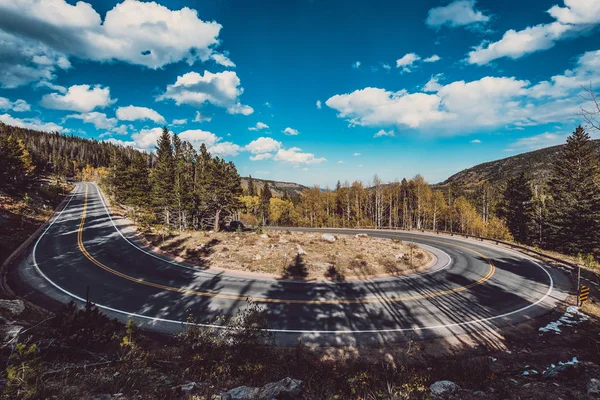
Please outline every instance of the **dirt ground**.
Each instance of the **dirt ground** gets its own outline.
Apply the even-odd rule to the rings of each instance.
[[[414,244],[398,241],[362,236],[339,235],[334,242],[325,241],[319,234],[286,231],[258,234],[254,232],[186,232],[163,237],[157,234],[146,234],[145,239],[159,250],[180,258],[202,268],[218,268],[268,274],[283,278],[315,280],[338,280],[364,278],[388,274],[397,275],[427,268],[435,259],[432,254]]]

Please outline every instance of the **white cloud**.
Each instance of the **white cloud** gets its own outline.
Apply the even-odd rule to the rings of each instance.
[[[324,158],[318,158],[313,155],[315,154],[301,152],[301,148],[293,147],[288,149],[279,149],[275,155],[274,159],[278,161],[289,163],[295,165],[306,164],[310,164],[321,163],[327,160]]]
[[[63,86],[55,84],[51,82],[44,80],[37,82],[34,87],[41,88],[46,88],[59,92],[63,94],[67,92],[67,88]]]
[[[187,119],[173,119],[171,125],[183,125],[187,124]]]
[[[232,68],[236,66],[226,55],[218,53],[214,53],[211,55],[211,59],[222,66]]]
[[[510,145],[511,146],[504,151],[531,151],[539,149],[556,145],[563,144],[566,140],[567,135],[546,132],[544,133],[519,139]]]
[[[389,64],[385,63],[383,63],[382,66],[386,71],[390,71],[391,70],[391,66]]]
[[[405,72],[410,72],[410,68],[415,62],[420,60],[421,58],[417,54],[413,53],[408,53],[401,57],[400,59],[396,60],[396,67],[399,68],[403,68],[404,73]]]
[[[322,108],[322,104],[320,100],[317,100],[316,105],[318,109],[321,109]]]
[[[208,151],[214,155],[222,157],[229,156],[237,156],[242,149],[239,145],[229,142],[220,142],[208,148]]]
[[[360,67],[361,63],[360,61],[357,61],[352,64],[352,68],[357,69]]]
[[[13,102],[8,99],[4,97],[0,97],[0,110],[10,110],[18,112],[30,111],[31,107],[25,100],[19,99]]]
[[[361,153],[356,152],[352,154],[352,155],[356,157],[361,156]]]
[[[492,43],[484,42],[468,53],[467,61],[472,64],[484,65],[494,60],[505,57],[516,59],[531,53],[548,49],[554,46],[557,41],[567,39],[590,31],[600,24],[600,2],[593,0],[564,0],[565,8],[555,5],[547,11],[556,20],[550,23],[540,24],[517,31],[513,29],[506,31],[500,40]]]
[[[199,123],[206,122],[210,122],[212,119],[212,117],[203,115],[199,112],[201,111],[196,111],[195,116],[193,122],[201,122]]]
[[[109,138],[107,139],[103,139],[102,141],[110,143],[116,145],[127,147],[137,148],[136,146],[136,142],[134,141],[125,141],[113,138]]]
[[[439,28],[445,25],[451,27],[469,26],[485,24],[490,20],[490,17],[485,15],[480,11],[475,9],[475,0],[456,0],[445,6],[436,7],[429,10],[427,19],[425,21],[428,26],[434,28]]]
[[[66,94],[53,93],[44,95],[41,101],[41,105],[50,109],[67,110],[81,112],[88,112],[98,108],[104,108],[116,102],[116,99],[110,99],[110,88],[99,85],[92,86],[84,84],[85,85],[74,85],[68,88]]]
[[[117,122],[117,118],[108,118],[106,114],[98,112],[90,112],[86,113],[70,115],[66,116],[65,119],[80,119],[85,123],[89,123],[93,124],[96,129],[100,129],[109,130],[115,128]]]
[[[141,107],[131,105],[124,107],[119,107],[116,112],[116,115],[119,120],[129,121],[144,120],[151,120],[156,123],[165,123],[164,117],[154,110],[146,107]]]
[[[474,139],[470,141],[470,143],[475,144],[480,144],[481,142],[482,141],[478,139]]]
[[[208,71],[204,71],[204,75],[194,72],[190,72],[178,77],[175,84],[168,85],[164,94],[158,96],[157,100],[164,100],[171,99],[175,101],[177,105],[185,104],[200,108],[204,103],[208,102],[216,106],[226,108],[228,113],[248,115],[253,113],[252,107],[243,105],[239,102],[239,97],[243,92],[243,88],[240,87],[240,80],[234,71],[227,71],[216,73],[212,73]]]
[[[386,136],[391,137],[395,136],[395,134],[393,130],[386,131],[382,129],[380,130],[374,134],[374,138]]]
[[[425,92],[436,92],[442,87],[439,82],[439,81],[443,76],[444,75],[440,73],[433,76],[430,79],[425,85],[423,88],[424,93]]]
[[[292,136],[295,136],[299,134],[299,131],[295,129],[290,127],[286,127],[283,131],[284,134]]]
[[[157,69],[168,64],[184,60],[191,64],[198,60],[205,61],[214,55],[217,62],[223,62],[222,58],[214,53],[214,47],[219,45],[218,35],[222,26],[215,22],[206,22],[199,19],[196,11],[187,7],[173,11],[155,2],[144,2],[132,0],[126,0],[116,5],[106,13],[104,21],[90,4],[80,1],[73,6],[62,0],[31,0],[23,1],[1,0],[0,5],[0,29],[13,33],[17,37],[22,37],[39,43],[43,46],[66,57],[73,56],[96,61],[107,61],[118,60]]]
[[[121,124],[121,125],[112,129],[111,132],[121,135],[124,135],[128,133],[128,130],[133,130],[134,127],[131,125],[128,126],[124,124]]]
[[[341,160],[340,160],[336,162],[338,163],[336,164],[342,164],[345,162]]]
[[[364,166],[361,164],[359,164],[358,167],[361,168]]]
[[[428,63],[433,63],[438,61],[442,58],[435,54],[429,57],[424,59],[423,62]]]
[[[272,106],[271,103],[267,101],[267,102],[264,103],[265,106],[269,108],[273,107]]]
[[[253,161],[259,161],[263,160],[270,159],[274,156],[273,155],[272,153],[262,153],[254,156],[250,156],[250,160]]]
[[[261,137],[247,144],[244,149],[254,154],[270,153],[278,150],[282,147],[282,143],[273,139],[269,137]]]
[[[199,130],[187,130],[179,133],[178,135],[181,139],[190,142],[195,148],[199,148],[201,144],[205,144],[208,147],[215,145],[221,138],[218,137],[213,133],[207,131]]]
[[[248,130],[253,131],[258,131],[264,129],[268,129],[269,127],[268,125],[262,122],[257,122],[255,126],[253,127],[249,127]]]
[[[22,119],[18,118],[15,118],[10,115],[5,113],[0,115],[0,122],[9,125],[23,128],[28,129],[41,131],[48,132],[68,132],[69,130],[63,127],[52,122],[43,122],[37,118],[26,118]]]
[[[143,129],[139,132],[131,134],[131,138],[133,139],[135,145],[134,147],[145,150],[149,151],[153,151],[155,149],[157,142],[160,137],[162,133],[162,128],[157,127],[150,129]]]

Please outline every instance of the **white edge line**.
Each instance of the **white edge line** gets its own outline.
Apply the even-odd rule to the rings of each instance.
[[[264,331],[278,333],[317,334],[335,334],[378,333],[388,333],[412,331],[422,331],[439,329],[478,324],[502,318],[522,312],[535,306],[542,302],[553,292],[554,282],[549,272],[542,266],[534,260],[530,259],[528,260],[533,263],[545,272],[548,277],[550,282],[548,291],[545,295],[534,303],[513,311],[496,316],[457,323],[418,327],[374,330],[298,330],[276,329],[260,329]],[[219,325],[209,324],[191,323],[149,316],[133,313],[94,303],[97,307],[133,317],[162,322],[197,326],[220,329],[229,329],[228,327]],[[42,273],[37,264],[35,254],[37,246],[40,241],[50,228],[60,217],[67,208],[76,193],[74,191],[65,207],[40,236],[34,245],[33,254],[33,260],[35,268],[41,276],[58,289],[64,293],[80,301],[85,302],[86,300],[66,290],[59,286]]]

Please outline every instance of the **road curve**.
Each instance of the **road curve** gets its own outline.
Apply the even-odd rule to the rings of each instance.
[[[523,322],[548,312],[565,298],[570,288],[566,276],[523,255],[498,246],[454,237],[398,231],[319,229],[336,234],[353,234],[365,232],[372,236],[412,241],[432,251],[438,259],[432,270],[414,275],[337,283],[290,281],[254,278],[232,272],[216,272],[202,269],[153,253],[140,244],[127,220],[111,217],[96,184],[78,183],[62,210],[34,244],[30,257],[9,275],[9,281],[23,293],[36,293],[30,297],[36,302],[82,300],[87,296],[107,313],[121,319],[134,318],[142,327],[164,332],[178,332],[190,315],[199,324],[220,328],[215,322],[220,315],[230,316],[246,306],[248,297],[266,309],[270,329],[281,344],[293,343],[298,339],[319,344],[349,344],[427,338],[468,333],[475,334]]]

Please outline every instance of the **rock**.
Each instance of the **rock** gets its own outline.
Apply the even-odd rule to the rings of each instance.
[[[298,245],[297,248],[297,254],[300,255],[306,255],[306,253],[300,245]]]
[[[260,238],[264,239],[268,239],[270,237],[265,233],[264,233],[260,235]]]
[[[124,397],[123,393],[115,393],[117,394],[113,394],[112,398],[115,399],[119,399],[124,398]]]
[[[7,324],[9,325],[4,325],[0,326],[0,338],[2,343],[6,343],[12,340],[20,334],[20,333],[24,328],[25,327],[19,325]]]
[[[106,393],[93,398],[93,400],[111,400],[112,396],[110,394],[106,394]]]
[[[597,397],[600,395],[600,379],[593,378],[588,381],[588,382],[586,386],[588,396],[592,396]]]
[[[565,363],[561,362],[556,366],[553,364],[543,372],[543,376],[548,379],[554,379],[563,377],[568,378],[574,378],[578,376],[582,373],[582,367],[575,357],[573,360]]]
[[[321,237],[322,240],[332,243],[336,241],[336,239],[334,235],[330,234],[323,234]]]
[[[268,400],[275,399],[290,399],[299,397],[302,391],[302,386],[303,382],[300,380],[296,380],[288,377],[276,382],[267,384],[260,389],[257,396],[258,399],[264,399]]]
[[[453,382],[446,380],[441,380],[443,381],[438,381],[434,383],[430,386],[430,390],[431,394],[434,398],[445,398],[460,391],[460,387]]]
[[[399,260],[403,259],[405,255],[404,253],[397,253],[395,256],[396,259]]]
[[[221,394],[222,400],[251,400],[256,399],[260,389],[255,387],[241,386],[230,390]]]
[[[18,316],[25,311],[25,306],[23,300],[0,300],[0,313],[4,315]]]
[[[262,256],[259,254],[257,254],[253,256],[253,260],[256,261],[258,261],[262,259]]]
[[[368,234],[362,233],[360,234],[356,234],[355,237],[358,238],[368,238]]]

